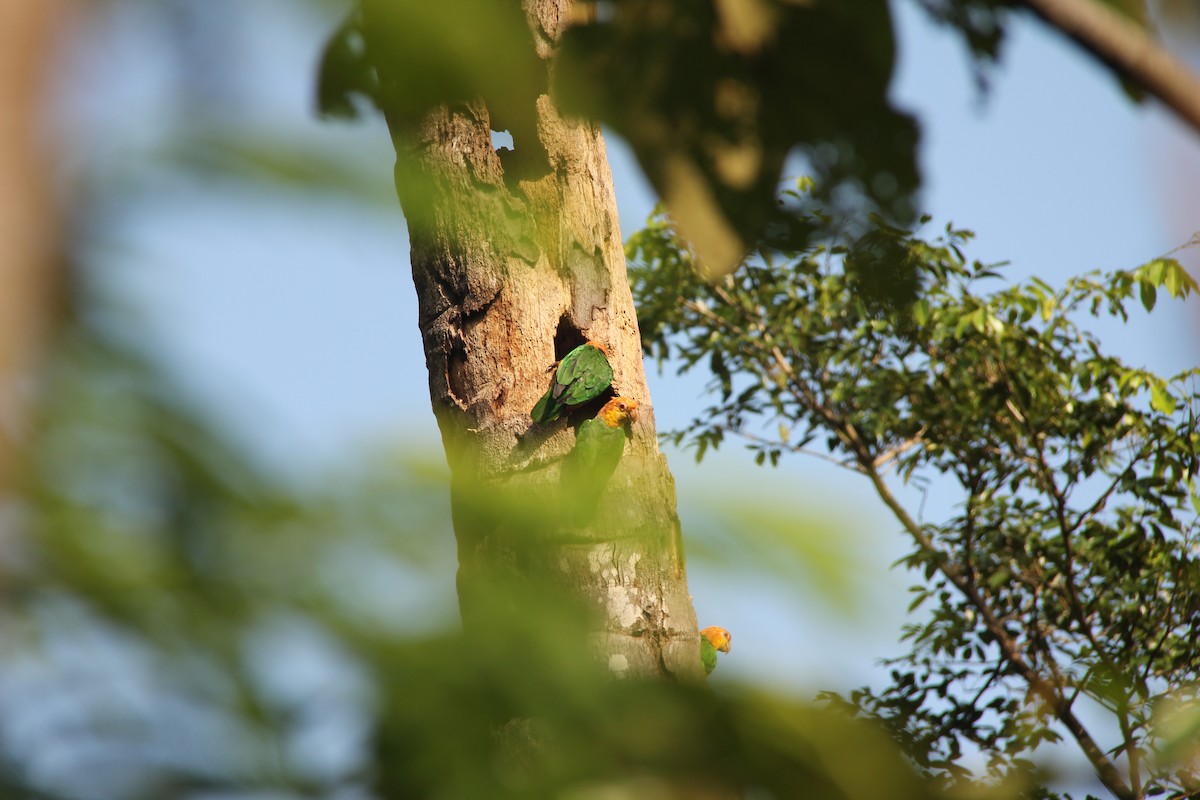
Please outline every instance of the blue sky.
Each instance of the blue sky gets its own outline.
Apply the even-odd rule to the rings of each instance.
[[[392,152],[381,121],[352,125],[318,123],[311,115],[311,75],[329,19],[276,14],[286,0],[256,0],[246,12],[273,22],[219,31],[231,73],[213,79],[239,82],[236,107],[214,111],[211,124],[244,130],[289,131],[297,143],[353,173],[369,201],[350,193],[300,197],[270,188],[249,189],[217,173],[205,181],[167,171],[136,177],[136,199],[103,235],[115,245],[93,257],[93,273],[127,297],[154,348],[201,404],[267,462],[301,481],[350,466],[367,450],[437,451],[440,445],[429,403],[402,215],[390,196]],[[898,3],[900,65],[894,96],[922,120],[925,203],[935,231],[950,220],[979,234],[970,253],[984,261],[1012,261],[1011,276],[1037,275],[1055,285],[1078,271],[1133,267],[1183,244],[1200,225],[1200,140],[1153,103],[1134,107],[1113,80],[1083,54],[1031,20],[1019,19],[988,94],[976,91],[959,40],[929,25],[911,3]],[[864,484],[824,463],[795,460],[765,474],[732,445],[697,468],[688,454],[669,452],[685,521],[712,516],[714,497],[782,504],[795,509],[797,536],[853,565],[860,580],[849,598],[808,589],[812,575],[766,582],[698,560],[691,563],[690,582],[701,624],[721,624],[734,631],[734,647],[717,676],[751,676],[801,690],[851,686],[872,678],[875,658],[895,651],[908,580],[886,567],[904,549],[895,527]],[[73,167],[170,142],[171,83],[155,76],[181,63],[154,40],[152,22],[130,16],[70,59],[64,75],[89,78],[67,92],[58,116]],[[1162,303],[1152,316],[1138,314],[1129,325],[1099,330],[1107,346],[1129,361],[1169,374],[1200,363],[1200,318],[1196,304]],[[700,382],[649,369],[656,416],[662,430],[682,424],[703,408]],[[623,144],[609,141],[623,231],[635,231],[654,201]],[[452,564],[445,573],[424,577],[452,598]],[[1200,276],[1200,252],[1179,255]]]

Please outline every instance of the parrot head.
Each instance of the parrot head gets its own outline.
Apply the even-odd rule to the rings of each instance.
[[[626,423],[637,419],[638,402],[632,399],[618,396],[608,401],[601,409],[598,415],[609,427],[616,428]]]
[[[601,351],[607,359],[609,352],[606,346],[597,340],[589,340],[585,341],[585,345],[593,347]]]
[[[727,653],[731,650],[731,634],[727,629],[717,626],[711,626],[701,630],[701,635],[705,637],[713,646],[716,650]]]

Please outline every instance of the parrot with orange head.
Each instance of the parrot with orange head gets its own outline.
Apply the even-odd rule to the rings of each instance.
[[[616,469],[624,452],[626,437],[626,426],[637,418],[638,402],[630,398],[618,396],[608,401],[594,418],[583,422],[578,430],[574,447],[566,457],[563,465],[562,482],[568,502],[574,507],[573,517],[578,523],[589,519],[596,508],[601,493]]]
[[[612,384],[613,372],[607,358],[607,353],[603,345],[595,341],[589,341],[571,350],[553,367],[554,375],[551,386],[534,407],[530,415],[534,422],[545,423],[555,420],[568,411],[600,396]]]
[[[716,667],[718,651],[728,653],[731,648],[731,634],[727,629],[717,626],[710,626],[700,631],[701,658],[704,666],[706,675],[711,674]]]

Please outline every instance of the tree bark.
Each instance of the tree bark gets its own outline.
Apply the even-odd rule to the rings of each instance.
[[[494,110],[481,101],[437,109],[416,121],[385,110],[397,153],[396,183],[410,231],[412,265],[433,406],[452,473],[452,502],[459,557],[458,589],[464,626],[468,634],[488,602],[494,576],[552,582],[600,611],[604,624],[597,636],[597,653],[617,676],[701,678],[696,618],[687,589],[673,481],[657,445],[653,412],[643,370],[639,330],[628,283],[610,170],[597,124],[560,118],[548,93],[542,93],[533,108],[515,110],[536,117],[536,142],[514,130],[514,151],[498,153],[491,143]],[[618,469],[605,488],[596,515],[584,524],[571,524],[561,515],[505,515],[500,508],[555,508],[562,456],[571,449],[581,414],[543,426],[533,425],[528,414],[549,383],[548,366],[589,338],[607,345],[614,374],[613,390],[640,403],[640,415]],[[540,59],[552,70],[551,54],[568,20],[570,0],[524,0]]]

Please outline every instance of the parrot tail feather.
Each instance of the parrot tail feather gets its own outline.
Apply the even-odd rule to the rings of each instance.
[[[530,414],[534,422],[540,423],[544,423],[554,420],[558,415],[559,405],[553,401],[549,391],[537,402]]]

